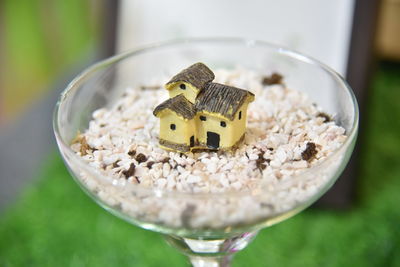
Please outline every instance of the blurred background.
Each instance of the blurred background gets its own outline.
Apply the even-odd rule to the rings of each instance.
[[[127,224],[105,212],[86,196],[70,178],[56,149],[51,126],[52,111],[60,93],[73,78],[86,67],[113,54],[146,44],[179,38],[191,37],[230,36],[262,40],[286,46],[317,58],[332,67],[346,78],[356,93],[361,109],[361,125],[357,148],[347,169],[333,189],[315,206],[287,221],[262,231],[255,241],[236,257],[235,266],[400,266],[400,185],[400,47],[400,0],[347,0],[329,1],[307,0],[293,1],[251,0],[247,1],[207,0],[192,2],[180,0],[161,1],[119,0],[0,0],[0,266],[187,266],[186,259],[164,243],[161,236]]]

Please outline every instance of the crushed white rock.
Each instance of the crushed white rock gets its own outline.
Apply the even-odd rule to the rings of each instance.
[[[238,223],[242,223],[244,219],[252,221],[270,218],[291,209],[300,202],[305,202],[330,181],[332,174],[342,159],[342,155],[330,164],[331,168],[320,169],[321,173],[300,178],[292,179],[293,175],[299,175],[325,159],[346,140],[345,130],[333,121],[326,121],[326,115],[302,92],[280,85],[262,86],[262,75],[248,70],[241,69],[232,71],[225,70],[215,71],[216,81],[248,90],[255,94],[255,101],[249,105],[247,129],[244,141],[235,152],[207,152],[183,154],[166,151],[158,147],[159,119],[153,116],[153,109],[161,102],[167,99],[167,91],[161,88],[145,90],[129,88],[112,108],[96,110],[87,130],[80,136],[80,140],[85,139],[87,146],[82,149],[83,142],[75,142],[71,148],[89,164],[97,169],[108,179],[119,186],[114,186],[88,173],[81,173],[81,178],[91,190],[97,192],[98,197],[110,205],[118,206],[122,212],[142,221],[162,223],[170,227],[222,227]],[[141,187],[190,193],[217,193],[232,191],[250,192],[239,197],[198,198],[194,194],[192,202],[159,197],[145,192],[143,197],[138,193],[131,193]],[[133,184],[135,189],[128,187]]]

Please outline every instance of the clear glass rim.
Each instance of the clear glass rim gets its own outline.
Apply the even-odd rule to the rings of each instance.
[[[100,61],[90,66],[84,70],[73,79],[62,92],[55,106],[53,114],[53,129],[60,152],[66,152],[69,157],[88,173],[110,183],[110,186],[119,187],[128,187],[135,191],[152,194],[158,197],[193,197],[198,198],[246,196],[251,192],[247,190],[241,191],[212,192],[207,193],[201,192],[182,192],[170,190],[147,187],[135,184],[115,185],[109,179],[110,177],[103,174],[98,170],[91,166],[73,151],[69,144],[61,137],[59,125],[59,120],[60,116],[59,112],[62,105],[68,97],[70,93],[79,88],[79,84],[88,76],[97,70],[125,59],[132,56],[160,48],[166,48],[171,46],[187,44],[216,43],[227,43],[239,45],[246,47],[267,47],[276,52],[306,63],[318,66],[327,72],[343,86],[349,95],[354,109],[354,119],[350,129],[347,133],[347,139],[326,158],[310,168],[297,175],[291,176],[291,179],[300,179],[308,174],[325,167],[329,161],[340,153],[351,144],[357,135],[359,120],[359,111],[356,98],[351,88],[342,76],[330,67],[316,59],[285,47],[267,42],[250,39],[217,37],[210,38],[198,38],[180,39],[164,42],[151,44],[146,46],[140,47],[121,53]]]

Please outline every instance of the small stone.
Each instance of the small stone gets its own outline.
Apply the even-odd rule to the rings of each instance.
[[[122,174],[127,178],[128,178],[134,175],[135,173],[135,169],[136,167],[134,163],[131,163],[129,169],[127,170],[122,171]]]
[[[259,155],[255,154],[249,154],[248,159],[251,160],[257,160],[259,157]]]
[[[270,166],[274,168],[278,168],[282,165],[280,161],[276,160],[271,160],[270,162]]]
[[[142,166],[138,165],[140,166],[136,166],[135,172],[135,176],[141,177],[145,176],[148,171],[146,168],[147,167]]]
[[[330,116],[331,115],[326,114],[328,113],[322,112],[320,112],[315,116],[320,117],[324,119],[323,121],[324,123],[329,122],[332,120]]]
[[[80,147],[80,152],[82,156],[89,154],[86,152],[91,150],[91,148],[87,142],[86,138],[85,136],[81,136],[79,137],[78,138],[78,142],[79,142],[81,146]]]
[[[262,80],[262,85],[267,86],[267,85],[282,84],[283,76],[277,73],[273,73],[269,76],[264,76]]]
[[[135,158],[138,163],[141,163],[147,161],[147,158],[144,154],[140,153],[135,157],[137,158]]]
[[[278,148],[275,155],[276,155],[277,159],[279,159],[279,161],[283,163],[284,162],[285,162],[287,158],[287,154],[286,153],[282,147]]]
[[[267,167],[266,163],[269,164],[270,162],[270,160],[269,159],[265,159],[264,156],[265,152],[263,151],[261,151],[258,155],[258,157],[256,161],[256,165],[259,170],[262,171]]]
[[[150,169],[151,167],[152,169],[152,166],[156,163],[153,161],[149,161],[146,166],[146,167]]]
[[[159,162],[163,163],[168,163],[170,161],[170,157],[167,157],[165,158]]]
[[[315,156],[318,152],[316,148],[316,147],[315,143],[311,142],[308,142],[306,146],[306,148],[301,154],[302,159],[307,161],[311,161]]]
[[[166,177],[170,174],[171,168],[171,167],[168,163],[164,163],[163,166],[163,176]]]
[[[115,161],[112,165],[112,168],[116,168],[120,166],[117,164],[121,161],[119,160]]]
[[[217,170],[217,164],[213,162],[210,163],[206,165],[207,170],[211,173],[215,173]]]

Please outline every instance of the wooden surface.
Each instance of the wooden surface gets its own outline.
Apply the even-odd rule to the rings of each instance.
[[[400,61],[400,0],[383,0],[379,15],[378,22],[377,36],[376,40],[377,50],[380,56],[386,59]]]
[[[317,205],[338,208],[347,208],[355,201],[356,197],[355,189],[357,182],[357,178],[362,179],[361,177],[357,177],[359,150],[361,144],[363,140],[363,132],[364,122],[366,119],[364,115],[366,110],[365,104],[367,95],[367,91],[371,83],[371,78],[374,66],[375,57],[374,52],[374,41],[377,24],[377,20],[380,4],[380,0],[368,0],[370,1],[357,0],[354,12],[353,25],[350,48],[346,79],[354,91],[359,105],[360,113],[360,124],[359,135],[355,150],[349,163],[343,174],[329,192],[321,198]]]

